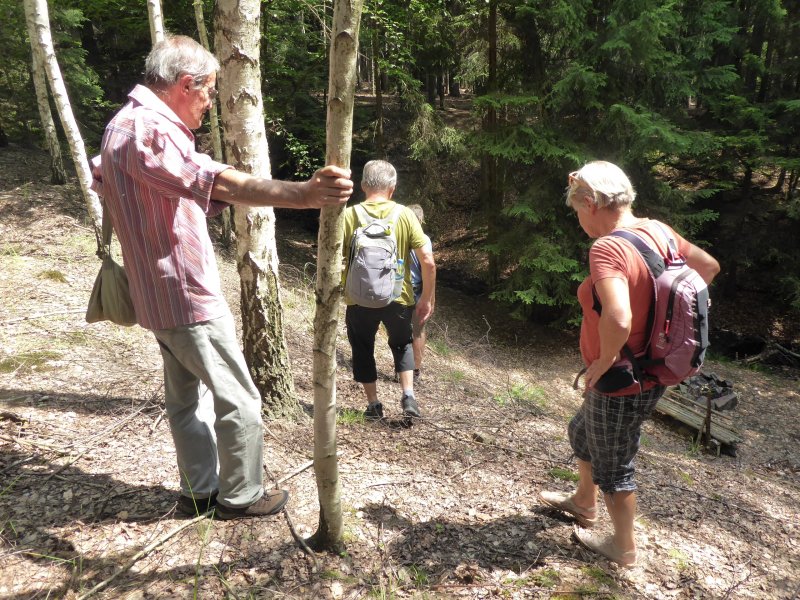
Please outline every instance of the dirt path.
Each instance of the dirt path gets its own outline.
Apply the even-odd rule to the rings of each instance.
[[[0,599],[80,598],[150,545],[161,543],[94,596],[100,598],[581,598],[796,598],[800,592],[799,479],[800,409],[797,379],[742,369],[730,364],[708,364],[708,369],[734,381],[741,400],[732,417],[745,438],[736,457],[704,455],[690,441],[690,434],[661,419],[647,423],[638,464],[641,493],[637,534],[647,558],[634,570],[620,571],[580,549],[571,539],[572,523],[538,504],[536,495],[541,488],[570,490],[575,467],[566,438],[566,422],[580,401],[569,385],[579,362],[574,337],[509,322],[481,298],[440,289],[419,396],[426,421],[410,430],[361,422],[362,395],[348,374],[349,348],[341,335],[338,400],[342,411],[338,430],[347,554],[309,558],[296,546],[284,517],[254,522],[189,522],[173,514],[177,483],[171,439],[164,418],[160,359],[153,338],[142,329],[85,324],[82,313],[98,264],[78,191],[49,187],[40,154],[0,149],[0,429]],[[279,224],[289,339],[298,396],[310,413],[311,315],[313,296],[308,267],[313,247],[299,231]],[[297,422],[272,422],[267,425],[265,461],[270,481],[284,479],[310,459],[313,442],[310,418]],[[316,530],[318,507],[313,471],[308,468],[281,484],[291,491],[289,514],[300,536]],[[399,413],[388,350],[381,356],[379,386],[391,418]],[[236,307],[238,290],[234,265],[222,255],[220,263],[230,304]]]

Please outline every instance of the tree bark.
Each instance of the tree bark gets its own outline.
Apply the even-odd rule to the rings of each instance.
[[[502,205],[502,194],[499,183],[499,162],[497,158],[489,153],[485,153],[481,160],[481,192],[482,202],[488,222],[488,240],[491,244],[496,241],[500,232],[500,224]],[[497,72],[497,0],[490,0],[488,10],[488,74],[487,93],[492,94],[498,91]],[[496,134],[498,121],[496,107],[489,106],[484,122],[484,132],[494,138]],[[499,281],[500,269],[500,261],[498,255],[490,252],[489,257],[488,277],[490,285],[494,285]]]
[[[165,32],[163,22],[160,0],[147,0],[148,17],[150,28],[152,44],[155,44],[165,38]]]
[[[318,239],[318,248],[313,372],[314,388],[314,466],[318,489],[320,512],[318,529],[308,541],[310,548],[336,551],[343,549],[342,532],[341,483],[338,475],[336,424],[336,339],[341,291],[341,281],[344,209],[340,207],[327,207],[322,209]],[[348,168],[351,154],[355,76],[360,22],[363,0],[335,0],[330,52],[326,163]]]
[[[300,408],[295,397],[288,352],[285,341],[281,300],[279,291],[278,260],[275,237],[275,216],[272,208],[242,208],[236,208],[234,222],[236,235],[237,265],[241,282],[241,305],[244,353],[254,381],[262,396],[265,414],[272,418],[298,416]],[[268,147],[264,123],[259,54],[260,38],[260,0],[220,0],[217,5],[215,24],[215,48],[222,67],[218,84],[223,126],[225,152],[228,162],[238,169],[262,177],[271,177]]]
[[[34,85],[39,113],[46,144],[50,155],[51,163],[51,183],[59,185],[66,183],[66,173],[57,132],[53,118],[49,100],[44,63],[40,48],[36,41],[36,28],[31,11],[26,11],[26,22],[30,40],[32,57],[32,78]]]
[[[218,112],[218,107],[216,99],[212,103],[209,114],[210,118],[212,146],[215,160],[220,161],[224,160],[223,154]],[[211,51],[207,30],[205,23],[202,0],[194,0],[194,9],[196,22],[201,43],[205,49]],[[221,214],[222,224],[222,243],[227,247],[230,245],[232,237],[231,208],[227,207]]]
[[[67,92],[56,57],[50,31],[47,0],[24,0],[26,19],[33,23],[35,38],[41,53],[48,81],[62,125],[66,133],[81,189],[84,196],[89,214],[98,236],[102,217],[102,208],[97,194],[90,189],[92,176],[83,141],[72,111]]]
[[[383,121],[383,99],[381,85],[374,83],[376,118],[375,137],[374,135],[376,155],[380,157],[385,157],[384,146]],[[373,72],[373,82],[379,82],[381,78],[380,64],[379,62],[378,31],[377,27],[372,36]]]

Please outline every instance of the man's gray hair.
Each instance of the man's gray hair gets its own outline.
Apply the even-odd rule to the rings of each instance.
[[[566,195],[566,204],[571,207],[574,196],[581,192],[593,196],[595,205],[599,208],[607,207],[623,207],[630,206],[635,199],[636,193],[627,175],[615,164],[605,161],[595,161],[588,163],[579,170],[570,174],[569,184]]]
[[[396,187],[397,179],[397,174],[396,170],[392,164],[383,160],[373,160],[368,162],[364,165],[361,184],[364,191],[387,191]]]
[[[170,86],[177,82],[182,75],[187,74],[191,75],[196,85],[200,85],[213,73],[217,72],[220,67],[218,60],[200,44],[188,36],[168,34],[164,40],[158,42],[154,45],[145,62],[145,83],[149,86],[160,88]]]

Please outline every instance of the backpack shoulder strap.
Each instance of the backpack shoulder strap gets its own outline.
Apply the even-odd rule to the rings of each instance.
[[[359,225],[367,225],[373,222],[375,219],[369,215],[362,203],[355,205],[354,207],[357,220],[357,229]]]
[[[658,278],[662,274],[666,267],[664,257],[643,240],[640,236],[628,230],[621,229],[612,231],[609,235],[621,238],[626,240],[634,246],[641,256],[654,278]]]
[[[394,226],[402,213],[405,207],[397,203],[390,213],[387,218],[388,223]]]
[[[680,262],[684,260],[678,249],[676,240],[674,238],[669,232],[667,228],[660,221],[653,221],[659,230],[663,233],[665,238],[667,241],[668,254],[667,259],[672,263]]]

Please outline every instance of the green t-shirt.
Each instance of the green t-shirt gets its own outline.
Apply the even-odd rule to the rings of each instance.
[[[411,272],[409,258],[409,252],[417,248],[421,248],[425,243],[424,233],[418,220],[411,210],[404,207],[397,220],[395,235],[398,249],[398,258],[403,259],[404,281],[402,293],[397,302],[406,306],[411,306],[415,305],[413,290],[411,283]],[[345,262],[342,278],[343,288],[348,269],[347,259],[349,255],[350,245],[354,231],[359,225],[354,205],[346,209],[345,213],[343,255]],[[370,216],[380,219],[388,217],[397,203],[391,200],[380,200],[361,203],[363,207]],[[345,290],[345,302],[349,305],[355,304],[348,298]]]

